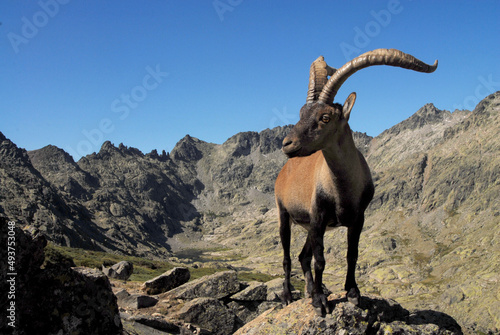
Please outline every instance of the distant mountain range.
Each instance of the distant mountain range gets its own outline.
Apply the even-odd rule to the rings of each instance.
[[[137,149],[105,142],[99,152],[86,156],[75,162],[68,153],[52,145],[33,151],[22,150],[0,133],[0,211],[10,219],[40,228],[55,244],[151,257],[171,257],[181,250],[219,250],[221,257],[236,267],[256,269],[273,274],[281,274],[281,253],[273,191],[275,178],[286,160],[280,149],[282,141],[291,126],[284,126],[257,132],[238,133],[219,146],[185,135],[170,152],[144,154]],[[473,111],[443,111],[430,104],[425,105],[409,118],[373,138],[361,133],[354,133],[356,145],[368,160],[376,187],[375,196],[367,212],[366,227],[361,237],[358,276],[362,291],[396,299],[407,308],[432,308],[446,312],[474,329],[500,329],[500,205],[499,201],[500,189],[500,91],[482,100]],[[340,291],[345,272],[345,231],[341,228],[329,233],[326,240],[327,262],[325,281]],[[293,230],[293,254],[298,256],[305,234],[298,228]],[[295,273],[300,274],[298,264],[294,264]]]

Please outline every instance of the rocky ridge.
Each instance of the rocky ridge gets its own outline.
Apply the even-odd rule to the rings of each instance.
[[[193,329],[198,333],[217,334],[338,334],[342,332],[352,334],[462,334],[461,328],[454,319],[443,313],[431,311],[416,311],[411,313],[392,300],[373,295],[364,296],[359,307],[352,305],[340,294],[331,294],[329,300],[334,312],[323,317],[316,316],[309,299],[299,299],[291,305],[283,307],[277,295],[281,292],[283,279],[278,279],[265,283],[252,283],[238,282],[233,270],[203,277],[192,283],[185,284],[164,294],[157,295],[154,306],[145,306],[138,308],[127,303],[124,298],[117,299],[121,309],[125,329],[133,334],[139,323],[141,328],[148,327],[156,330],[177,333],[182,329]],[[124,296],[121,290],[116,296]]]
[[[461,328],[453,318],[443,313],[431,311],[415,311],[411,313],[392,300],[373,295],[364,295],[358,307],[348,302],[343,294],[331,294],[329,299],[333,312],[323,317],[317,316],[311,304],[311,299],[301,299],[299,291],[294,291],[294,297],[297,301],[286,307],[282,305],[280,297],[284,279],[279,278],[266,282],[242,282],[237,279],[237,274],[234,270],[219,272],[183,284],[176,279],[184,277],[185,268],[176,268],[152,281],[158,289],[164,284],[164,293],[153,295],[141,295],[140,291],[131,292],[115,287],[125,330],[128,334],[147,334],[159,331],[163,333],[202,334],[342,334],[462,334]],[[171,282],[164,281],[161,277],[169,277]],[[141,290],[146,292],[148,287],[143,285]],[[177,282],[176,288],[171,286],[172,282]]]
[[[0,133],[0,211],[21,223],[30,223],[46,233],[49,239],[59,244],[154,257],[165,257],[184,249],[223,247],[223,252],[218,251],[218,258],[238,268],[255,269],[272,274],[281,274],[280,250],[273,196],[274,180],[285,160],[278,148],[289,127],[280,127],[258,133],[252,132],[236,134],[221,145],[210,144],[186,135],[169,154],[153,152],[144,155],[136,149],[104,143],[100,151],[75,162],[60,149],[50,146],[30,152],[20,149]],[[499,278],[496,269],[499,259],[499,180],[498,141],[500,92],[487,96],[473,111],[441,111],[431,104],[424,106],[413,116],[372,139],[364,134],[355,133],[355,141],[368,160],[376,186],[376,194],[368,210],[365,230],[361,237],[358,277],[364,291],[399,300],[406,308],[430,308],[451,314],[471,329],[483,330],[500,328],[500,320],[496,311],[500,309]],[[340,290],[345,270],[345,233],[341,229],[328,233],[326,281],[331,289]],[[293,252],[297,256],[305,237],[302,231],[296,228],[293,232]],[[295,273],[300,278],[300,269],[296,266]]]

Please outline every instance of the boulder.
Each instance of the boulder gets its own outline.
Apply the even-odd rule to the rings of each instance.
[[[192,323],[214,334],[232,334],[234,329],[235,321],[235,317],[233,313],[226,308],[222,302],[217,299],[205,297],[203,298],[196,298],[186,303],[174,317],[188,323]]]
[[[311,304],[311,299],[302,299],[291,304],[282,309],[274,308],[265,312],[238,330],[235,334],[323,334],[364,334],[368,333],[375,334],[429,334],[442,335],[462,334],[461,328],[455,320],[443,313],[427,311],[430,315],[426,315],[426,319],[421,316],[422,312],[412,314],[394,301],[371,295],[362,296],[359,307],[346,301],[342,294],[329,295],[328,299],[334,311],[324,317],[317,316]]]
[[[170,270],[159,276],[147,281],[142,285],[141,289],[146,293],[150,295],[158,294],[169,291],[179,286],[188,282],[190,278],[190,273],[188,268],[182,267],[177,267],[171,270]]]
[[[154,306],[158,303],[158,299],[147,295],[133,294],[131,295],[127,293],[126,294],[121,291],[117,293],[118,299],[118,305],[125,310],[146,308]]]
[[[267,299],[267,288],[266,284],[259,282],[251,282],[247,288],[237,293],[229,298],[233,300],[250,301],[263,301]]]
[[[108,268],[102,266],[102,271],[107,277],[122,280],[128,280],[131,275],[132,275],[133,271],[133,265],[131,262],[127,261],[121,261]]]
[[[165,293],[165,295],[172,298],[185,299],[193,299],[203,297],[209,297],[217,299],[221,299],[229,296],[239,291],[240,289],[240,284],[237,279],[237,275],[235,271],[226,271],[224,272],[220,272],[191,281]]]
[[[119,301],[130,296],[130,294],[124,289],[122,289],[118,291],[115,294],[116,298],[117,296],[118,301]]]
[[[122,327],[117,304],[108,279],[103,273],[95,269],[81,267],[77,268],[70,268],[67,262],[61,263],[47,262],[42,270],[41,266],[45,259],[44,248],[47,242],[44,236],[34,229],[24,231],[12,225],[8,225],[8,221],[0,215],[0,241],[2,245],[7,245],[7,236],[15,236],[15,247],[16,253],[15,262],[10,264],[18,275],[8,275],[13,272],[3,266],[8,263],[3,261],[0,273],[0,292],[13,292],[13,299],[0,299],[0,307],[4,312],[14,300],[15,306],[15,312],[12,321],[2,314],[3,320],[11,321],[16,328],[9,326],[4,322],[0,323],[0,334],[11,334],[14,329],[16,334],[121,334]],[[7,248],[0,248],[1,259],[7,259]],[[7,283],[14,276],[15,284],[15,290]]]

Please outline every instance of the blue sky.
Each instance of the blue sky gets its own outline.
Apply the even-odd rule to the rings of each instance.
[[[373,136],[409,117],[425,104],[431,102],[441,109],[472,108],[481,99],[500,88],[500,1],[423,1],[399,0],[377,1],[257,1],[244,0],[174,1],[89,1],[66,0],[6,1],[0,2],[0,131],[19,146],[31,150],[51,144],[66,150],[77,160],[83,155],[98,151],[105,140],[138,148],[145,153],[155,149],[169,151],[186,133],[208,142],[221,143],[239,131],[256,131],[297,122],[300,107],[305,103],[310,63],[321,54],[330,66],[338,68],[348,60],[364,52],[379,48],[397,48],[430,64],[439,59],[439,68],[432,75],[389,67],[374,67],[358,72],[346,82],[335,99],[342,104],[351,91],[359,94],[351,116],[351,128]]]

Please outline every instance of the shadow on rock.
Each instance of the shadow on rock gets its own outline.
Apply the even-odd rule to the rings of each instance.
[[[324,317],[317,316],[311,304],[311,299],[302,299],[291,304],[282,309],[273,309],[264,313],[238,330],[236,334],[332,334],[437,334],[448,335],[455,334],[459,335],[463,334],[457,322],[449,316],[443,313],[431,311],[420,311],[412,313],[400,306],[396,301],[373,295],[363,295],[359,307],[349,303],[342,294],[331,294],[328,299],[333,311]]]

